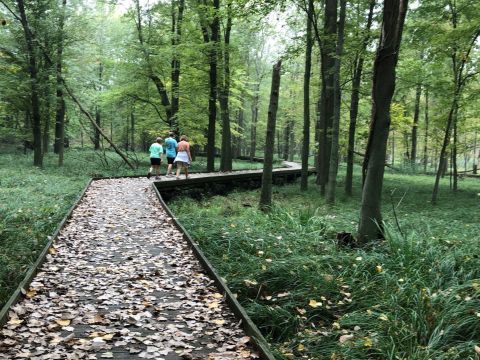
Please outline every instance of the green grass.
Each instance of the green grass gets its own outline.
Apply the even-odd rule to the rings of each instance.
[[[182,223],[190,232],[245,307],[249,314],[272,344],[278,358],[341,359],[478,359],[474,346],[480,344],[480,257],[478,253],[479,232],[478,219],[480,184],[479,179],[465,179],[460,182],[460,190],[454,195],[443,183],[439,204],[434,207],[429,203],[434,177],[395,174],[387,173],[385,180],[383,213],[387,226],[386,240],[360,249],[338,246],[335,236],[339,231],[356,232],[359,206],[358,182],[356,196],[349,198],[342,195],[342,178],[339,184],[337,206],[327,207],[311,181],[308,192],[300,193],[298,184],[274,188],[274,208],[268,216],[257,210],[259,191],[230,193],[228,201],[219,196],[197,202],[183,197],[169,204]],[[400,230],[396,228],[392,205],[396,207]],[[309,306],[311,300],[315,300],[319,306]]]
[[[145,175],[149,166],[148,154],[137,154],[139,167],[133,171],[124,165],[116,154],[107,152],[105,157],[88,149],[68,149],[65,154],[65,165],[61,169],[57,165],[58,157],[51,153],[45,157],[43,170],[32,166],[33,161],[32,154],[25,155],[11,148],[2,148],[0,155],[0,309],[24,276],[29,267],[34,263],[47,241],[47,237],[51,235],[74,202],[91,177],[106,176]],[[234,161],[234,169],[257,168],[263,164],[238,161]],[[199,158],[192,165],[192,171],[204,171],[206,166],[205,159]],[[165,164],[161,171],[165,174]]]

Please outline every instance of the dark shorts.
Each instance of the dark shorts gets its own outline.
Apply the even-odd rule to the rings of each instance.
[[[151,164],[152,165],[160,165],[161,163],[161,159],[159,158],[150,158]]]
[[[170,164],[174,164],[175,157],[167,157],[167,163]]]

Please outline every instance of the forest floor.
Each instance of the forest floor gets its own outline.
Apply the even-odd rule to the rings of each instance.
[[[386,173],[383,197],[383,211],[387,232],[386,240],[373,243],[365,247],[345,246],[336,241],[336,234],[343,231],[354,233],[358,222],[360,200],[358,174],[354,198],[343,196],[343,179],[339,180],[337,203],[333,208],[326,206],[311,177],[309,191],[300,193],[298,183],[274,188],[274,207],[269,215],[257,210],[259,191],[235,192],[228,195],[228,201],[222,196],[207,197],[200,201],[184,198],[175,199],[169,206],[202,249],[272,345],[279,359],[477,359],[480,353],[480,258],[478,251],[480,228],[478,220],[480,201],[480,180],[465,178],[459,182],[459,190],[454,194],[449,188],[447,179],[442,180],[438,206],[431,206],[430,199],[434,178],[430,176]]]
[[[65,165],[61,169],[57,165],[58,157],[52,153],[45,156],[43,169],[32,167],[33,157],[31,153],[25,155],[17,150],[1,147],[0,152],[0,309],[8,299],[31,265],[35,262],[47,239],[54,231],[92,176],[113,176],[146,175],[149,165],[148,153],[136,154],[139,166],[135,171],[124,166],[118,156],[111,152],[102,153],[84,149],[71,149],[65,152]],[[233,165],[235,170],[262,168],[262,164],[248,161],[235,161]],[[198,157],[192,164],[191,171],[205,171],[206,163],[204,158]],[[162,164],[162,173],[165,175],[166,165]]]

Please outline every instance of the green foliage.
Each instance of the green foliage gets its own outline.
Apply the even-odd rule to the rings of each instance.
[[[411,176],[386,173],[383,214],[386,220],[386,240],[366,248],[341,247],[336,239],[336,233],[342,231],[353,232],[357,222],[359,197],[341,199],[335,208],[327,208],[315,189],[299,194],[297,184],[276,188],[274,192],[274,210],[267,215],[256,209],[259,191],[231,193],[228,202],[220,196],[197,202],[185,198],[176,200],[170,205],[182,223],[197,241],[256,323],[273,345],[279,359],[299,358],[330,359],[335,353],[337,358],[356,359],[458,359],[475,358],[474,345],[480,341],[480,279],[480,260],[476,253],[478,230],[473,214],[478,204],[478,179],[464,179],[461,192],[455,195],[446,193],[441,206],[432,207],[428,201],[433,178],[424,176]],[[395,218],[392,207],[396,208],[400,229],[394,228]]]

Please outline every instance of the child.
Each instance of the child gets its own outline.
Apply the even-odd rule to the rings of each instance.
[[[185,135],[182,135],[179,142],[177,147],[178,151],[177,155],[174,161],[177,165],[176,180],[180,179],[180,171],[182,167],[185,171],[186,179],[188,178],[188,167],[192,161],[190,151],[190,146]]]
[[[152,171],[155,170],[155,175],[156,175],[155,179],[158,180],[160,179],[160,166],[163,155],[163,148],[161,144],[163,138],[157,137],[156,142],[151,145],[149,149],[151,166],[147,175],[147,178],[150,178],[152,174]]]
[[[166,176],[168,177],[173,176],[172,171],[173,164],[176,156],[177,141],[174,138],[174,133],[170,132],[168,137],[169,138],[165,139],[166,154],[168,166],[167,167],[167,172]]]

